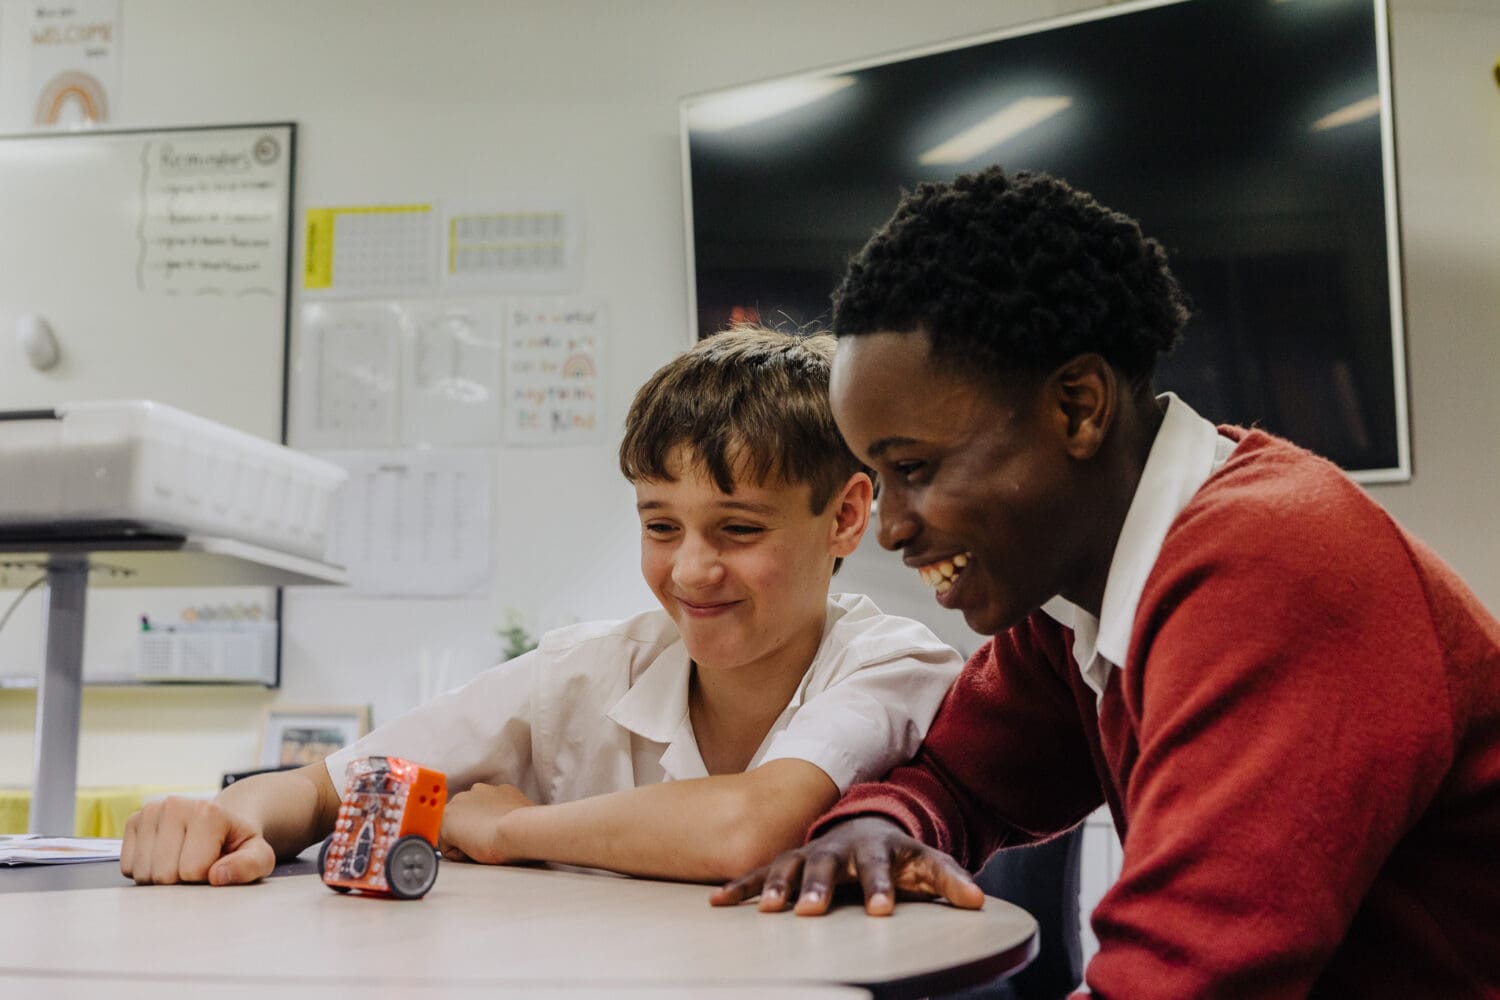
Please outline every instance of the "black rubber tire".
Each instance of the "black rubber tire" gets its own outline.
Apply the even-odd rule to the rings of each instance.
[[[326,864],[327,856],[331,847],[332,835],[329,835],[323,842],[318,857],[318,873],[328,887],[336,892],[347,893],[351,891],[348,887],[326,883]]]
[[[437,876],[438,857],[433,845],[419,835],[408,835],[397,840],[388,853],[385,864],[387,884],[391,895],[399,899],[417,899],[426,894],[434,884]]]

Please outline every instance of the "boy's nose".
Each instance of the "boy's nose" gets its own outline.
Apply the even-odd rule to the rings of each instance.
[[[878,525],[877,538],[882,547],[891,551],[897,551],[909,544],[917,531],[917,523],[898,491],[887,489],[882,491],[878,509]]]
[[[679,586],[686,589],[698,589],[716,584],[723,579],[724,570],[717,551],[714,547],[703,542],[689,539],[682,544],[673,565],[673,581]]]

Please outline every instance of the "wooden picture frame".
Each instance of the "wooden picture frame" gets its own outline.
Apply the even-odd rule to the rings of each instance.
[[[314,763],[369,732],[371,724],[371,714],[369,705],[335,705],[321,706],[271,705],[265,711],[257,760],[262,768],[271,768]]]

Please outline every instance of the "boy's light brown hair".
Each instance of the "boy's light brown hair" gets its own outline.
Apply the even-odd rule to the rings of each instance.
[[[741,325],[705,339],[661,368],[638,390],[629,411],[619,455],[621,471],[629,482],[673,480],[668,463],[678,446],[685,446],[724,494],[734,493],[736,472],[760,483],[808,484],[813,514],[820,514],[853,473],[866,470],[845,444],[833,419],[828,393],[835,340],[830,334],[794,334]]]

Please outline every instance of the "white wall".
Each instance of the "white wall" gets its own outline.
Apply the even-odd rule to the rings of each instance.
[[[689,341],[677,101],[686,94],[1047,17],[1065,5],[1041,0],[1015,0],[989,8],[951,0],[915,9],[905,0],[851,2],[622,0],[618,2],[338,0],[124,0],[122,127],[289,120],[299,122],[298,208],[502,194],[575,194],[585,217],[587,250],[585,290],[606,297],[613,330],[606,389],[608,422],[617,428],[636,385]],[[79,774],[81,783],[214,784],[222,771],[252,765],[261,710],[268,703],[373,703],[378,721],[415,704],[422,653],[439,663],[446,653],[455,682],[495,660],[499,645],[493,631],[511,606],[539,625],[635,612],[652,603],[636,569],[636,528],[632,496],[618,474],[611,442],[595,449],[500,449],[495,527],[495,578],[490,594],[470,601],[356,600],[300,591],[287,594],[283,689],[87,691]],[[0,784],[29,782],[34,694],[0,691]],[[0,67],[0,87],[23,86],[25,79]],[[39,614],[35,596],[23,614]]]
[[[1500,37],[1500,6],[1490,0],[1395,0],[1391,19],[1399,193],[1402,219],[1414,476],[1411,483],[1371,488],[1373,496],[1451,563],[1492,611],[1500,611],[1500,522],[1495,495],[1500,491],[1500,243],[1500,90],[1492,73]]]
[[[676,101],[685,94],[920,45],[1097,5],[1077,0],[927,0],[617,0],[524,0],[415,3],[395,0],[125,0],[123,125],[165,126],[291,119],[299,122],[298,208],[490,194],[576,194],[588,225],[585,290],[607,298],[613,325],[606,415],[617,427],[636,384],[689,340]],[[504,609],[518,607],[539,624],[624,614],[650,605],[638,576],[630,495],[615,469],[612,443],[595,449],[498,451],[494,586],[486,597],[460,601],[365,600],[289,592],[282,690],[127,690],[86,692],[80,782],[213,784],[221,771],[251,764],[261,709],[268,703],[370,702],[383,720],[415,703],[420,656],[449,657],[455,682],[495,659]],[[1500,542],[1488,496],[1500,406],[1491,373],[1500,368],[1500,233],[1492,221],[1500,217],[1500,98],[1488,73],[1500,19],[1489,0],[1394,0],[1394,53],[1406,266],[1415,481],[1373,494],[1456,565],[1491,607],[1500,607]],[[916,612],[966,649],[975,643],[959,621],[941,614],[893,559],[863,550],[843,571],[838,586],[869,591],[889,610]],[[33,695],[0,691],[0,784],[30,780]]]

